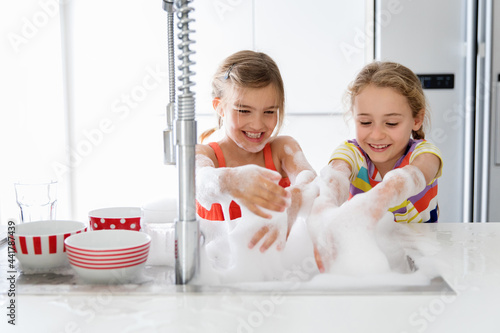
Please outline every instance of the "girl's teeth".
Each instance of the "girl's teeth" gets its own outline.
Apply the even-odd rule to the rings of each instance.
[[[371,146],[377,149],[385,148],[389,146],[387,145],[374,145],[372,144]]]
[[[261,134],[263,133],[260,132],[258,133],[254,133],[246,132],[246,135],[251,138],[260,138]]]

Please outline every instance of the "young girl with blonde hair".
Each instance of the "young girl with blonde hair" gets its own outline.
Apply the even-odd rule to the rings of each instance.
[[[397,222],[438,222],[437,179],[441,174],[442,162],[439,150],[436,146],[425,140],[424,125],[428,117],[426,99],[419,79],[411,70],[401,64],[390,62],[373,62],[363,68],[349,87],[346,95],[349,106],[349,111],[355,120],[356,139],[346,141],[334,150],[328,165],[322,172],[322,179],[327,185],[315,202],[312,215],[316,216],[323,208],[340,206],[349,199],[342,207],[342,216],[350,215],[369,220],[374,225],[389,211]],[[331,261],[335,255],[335,250],[327,246],[320,233],[313,231],[312,236],[316,246],[315,253],[319,268],[324,270],[322,262]],[[310,220],[313,225],[319,223],[313,216]]]

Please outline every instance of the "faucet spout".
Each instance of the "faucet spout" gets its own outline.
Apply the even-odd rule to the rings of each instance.
[[[174,10],[173,1],[164,0],[164,9],[168,12],[169,24],[169,50],[170,102],[167,108],[167,128],[164,132],[165,151],[165,164],[177,164],[178,176],[178,218],[175,222],[175,270],[176,284],[188,284],[196,274],[199,268],[199,225],[196,212],[195,167],[196,130],[194,93],[190,90],[194,83],[190,79],[194,74],[189,67],[195,63],[189,59],[194,52],[190,49],[190,45],[194,43],[188,36],[195,31],[189,29],[189,24],[195,20],[189,18],[189,13],[194,9],[187,5],[192,0],[176,0],[176,6]],[[179,78],[181,84],[179,88],[181,92],[177,101],[177,108],[175,108],[174,70],[173,29],[173,11],[177,11],[179,22],[178,26],[180,30],[179,37],[180,41],[179,48],[181,53],[178,57],[181,62],[178,68],[182,72]],[[173,119],[172,118],[175,109],[175,131],[173,127]]]
[[[196,122],[193,120],[187,120],[177,119],[176,128],[178,142],[177,149],[177,163],[179,186],[179,217],[175,224],[175,252],[176,257],[175,268],[176,284],[187,284],[197,273],[199,266],[199,225],[196,212],[195,189],[195,155],[196,133]]]

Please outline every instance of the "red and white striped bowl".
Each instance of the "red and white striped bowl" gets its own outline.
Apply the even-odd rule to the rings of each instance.
[[[107,254],[97,253],[98,254],[92,253],[81,252],[70,247],[66,245],[66,248],[68,255],[78,260],[101,261],[118,261],[136,258],[137,257],[141,257],[148,254],[149,252],[150,245],[148,244],[140,249],[136,250],[132,252],[125,252],[111,255]]]
[[[68,262],[64,240],[72,235],[83,233],[87,230],[85,223],[76,221],[58,220],[47,220],[45,221],[37,221],[24,223],[16,225],[13,244],[14,250],[17,258],[24,268],[52,268],[66,265]]]
[[[132,280],[143,267],[148,257],[151,238],[147,233],[128,230],[98,230],[89,232],[84,234],[74,235],[66,239],[65,243],[68,250],[68,257],[72,268],[76,271],[79,276],[88,282],[95,283],[118,283]]]
[[[77,245],[75,246],[67,244],[66,245],[67,250],[77,255],[85,256],[90,257],[117,257],[131,255],[141,252],[149,248],[150,244],[149,242],[142,245],[136,247],[130,248],[126,248],[114,250],[98,250],[94,249],[90,250],[79,247],[82,245]]]
[[[148,255],[146,255],[139,257],[118,261],[96,261],[81,259],[70,257],[70,261],[71,265],[83,268],[94,269],[105,269],[118,268],[131,267],[142,263],[146,261]]]

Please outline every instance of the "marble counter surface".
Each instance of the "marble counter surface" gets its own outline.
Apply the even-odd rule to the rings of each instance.
[[[93,286],[82,284],[68,272],[57,275],[47,275],[44,280],[21,274],[17,276],[15,304],[16,326],[8,324],[8,308],[11,298],[4,289],[0,295],[0,305],[4,312],[0,326],[2,332],[31,332],[35,331],[58,332],[99,332],[103,331],[134,332],[333,332],[500,332],[500,223],[473,224],[441,223],[415,226],[427,236],[440,242],[440,249],[433,257],[440,274],[448,284],[424,291],[403,289],[363,288],[355,291],[328,290],[312,290],[281,288],[277,285],[266,288],[247,288],[243,285],[228,287],[189,286],[185,287],[169,284],[173,279],[171,270],[151,267],[142,275],[140,283],[118,286]],[[2,267],[2,290],[6,287],[7,271]],[[449,285],[454,291],[445,288]]]

